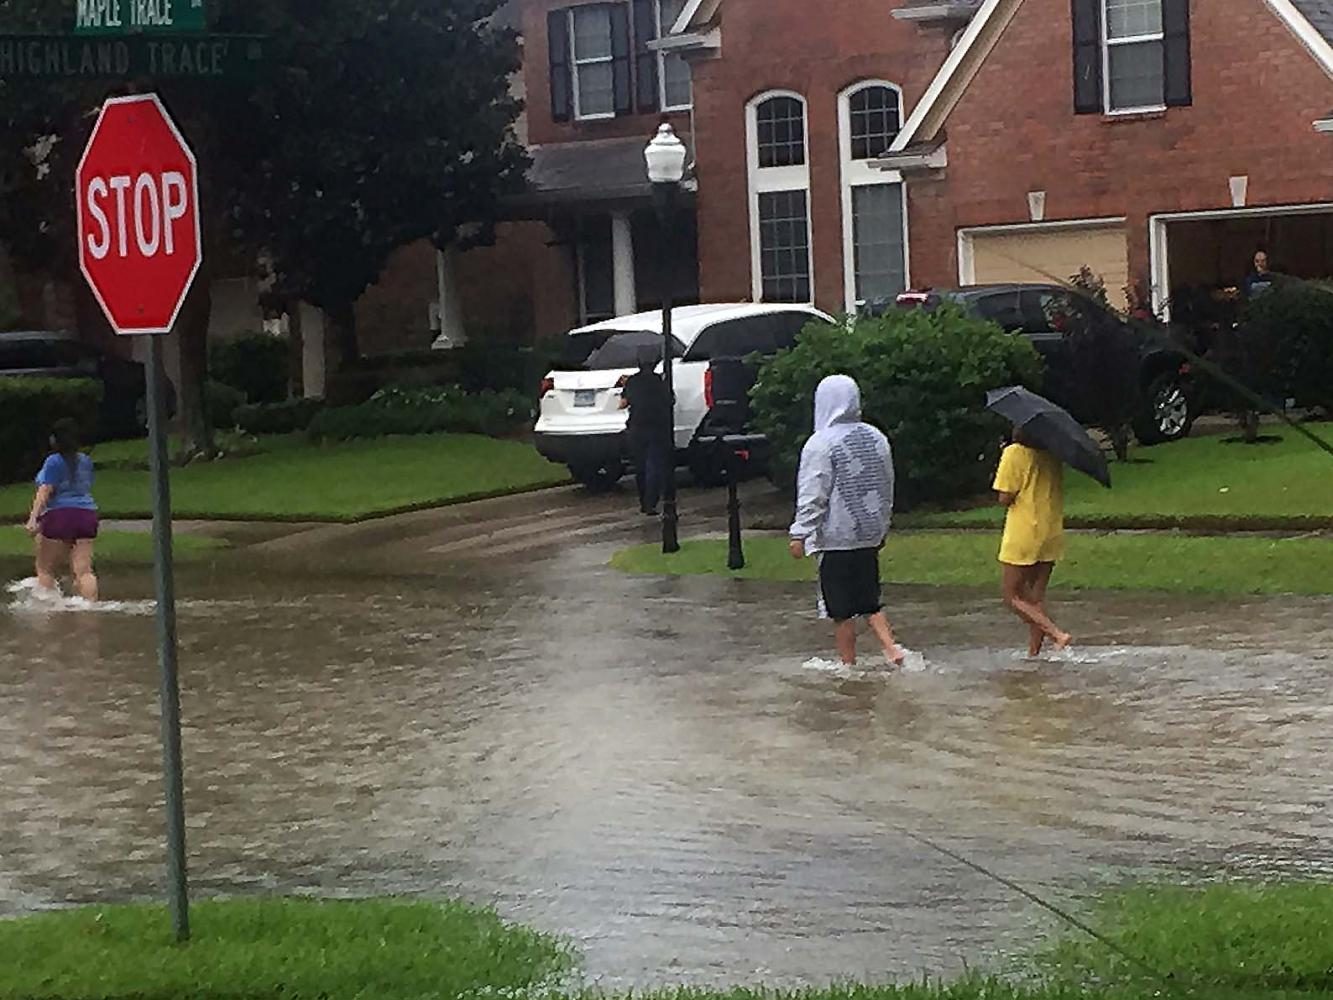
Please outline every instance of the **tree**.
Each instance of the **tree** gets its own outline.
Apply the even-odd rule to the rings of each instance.
[[[393,249],[425,237],[444,247],[469,223],[490,223],[504,194],[520,189],[527,159],[512,126],[521,108],[507,84],[519,64],[515,34],[488,22],[499,0],[296,0],[217,0],[209,6],[213,30],[266,36],[264,68],[254,81],[127,81],[122,89],[157,89],[199,158],[206,261],[179,325],[182,363],[181,405],[188,452],[211,453],[212,443],[204,406],[209,282],[220,266],[266,274],[284,301],[307,300],[327,311],[338,331],[344,361],[357,356],[352,303],[377,279]],[[6,136],[20,137],[0,151],[0,176],[15,179],[0,192],[0,222],[22,264],[74,276],[73,207],[69,180],[107,86],[83,83],[35,86],[0,83],[0,119]],[[0,23],[10,30],[62,30],[74,15],[69,0],[0,0]]]

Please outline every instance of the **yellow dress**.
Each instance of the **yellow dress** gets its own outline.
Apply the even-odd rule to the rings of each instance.
[[[1004,450],[994,482],[995,491],[1016,495],[1013,504],[1008,508],[999,556],[1001,563],[1019,566],[1058,561],[1064,555],[1063,522],[1063,464],[1048,452],[1013,443]]]

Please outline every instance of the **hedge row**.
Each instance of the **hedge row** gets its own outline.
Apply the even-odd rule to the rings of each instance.
[[[88,440],[95,432],[102,391],[101,385],[93,380],[70,379],[3,378],[0,382],[0,483],[32,479],[49,451],[49,437],[52,426],[58,419],[71,418],[77,421]]]

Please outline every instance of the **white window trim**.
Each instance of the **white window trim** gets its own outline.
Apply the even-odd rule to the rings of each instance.
[[[911,288],[911,278],[907,186],[900,171],[875,169],[873,160],[852,160],[852,148],[850,99],[861,90],[872,87],[886,87],[898,95],[900,131],[903,123],[903,98],[900,86],[888,80],[860,80],[840,93],[838,99],[844,274],[844,302],[848,313],[855,313],[862,303],[857,294],[855,264],[855,236],[853,202],[853,187],[899,183],[902,198],[904,280],[906,287]]]
[[[1100,0],[1103,97],[1103,110],[1108,115],[1129,115],[1153,113],[1166,110],[1167,106],[1164,100],[1158,104],[1120,108],[1112,108],[1111,87],[1110,59],[1111,49],[1115,47],[1156,42],[1165,50],[1165,31],[1112,39],[1110,35],[1109,23],[1108,0]],[[1165,75],[1162,82],[1165,89]]]
[[[693,110],[692,78],[691,81],[691,99],[688,103],[673,105],[668,103],[667,96],[667,80],[666,67],[668,57],[673,54],[669,51],[659,48],[654,55],[657,60],[659,99],[659,106],[663,112],[681,112]],[[654,7],[657,26],[657,37],[661,39],[667,37],[674,25],[664,24],[662,18],[662,0],[654,0]]]
[[[614,83],[614,28],[610,40],[612,53],[605,57],[589,58],[580,60],[577,55],[577,40],[575,18],[580,6],[572,6],[568,11],[569,54],[571,71],[571,86],[575,121],[591,121],[612,119],[616,117],[614,106],[611,112],[602,112],[586,115],[582,113],[579,79],[579,68],[584,65],[612,64],[612,103],[615,104]],[[584,6],[601,6],[599,5],[580,5]]]
[[[752,298],[755,303],[763,302],[763,286],[759,194],[789,191],[804,191],[806,195],[806,215],[810,296],[804,304],[813,304],[815,296],[815,262],[810,184],[809,111],[807,100],[798,92],[786,90],[770,90],[755,96],[746,105],[746,141],[750,210],[752,285]],[[777,167],[759,167],[757,108],[765,101],[781,97],[791,98],[800,102],[803,110],[804,162],[799,166]]]

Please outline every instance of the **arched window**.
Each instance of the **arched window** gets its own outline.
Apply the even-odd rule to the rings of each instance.
[[[839,98],[845,290],[846,308],[851,312],[868,302],[894,298],[907,287],[908,267],[905,189],[899,172],[876,169],[874,161],[889,151],[900,129],[902,118],[901,92],[896,85],[883,81],[862,81],[845,90]]]
[[[813,270],[809,202],[809,159],[805,101],[800,95],[788,92],[771,92],[752,99],[747,108],[747,151],[750,199],[753,297],[759,302],[811,302],[813,295]]]

